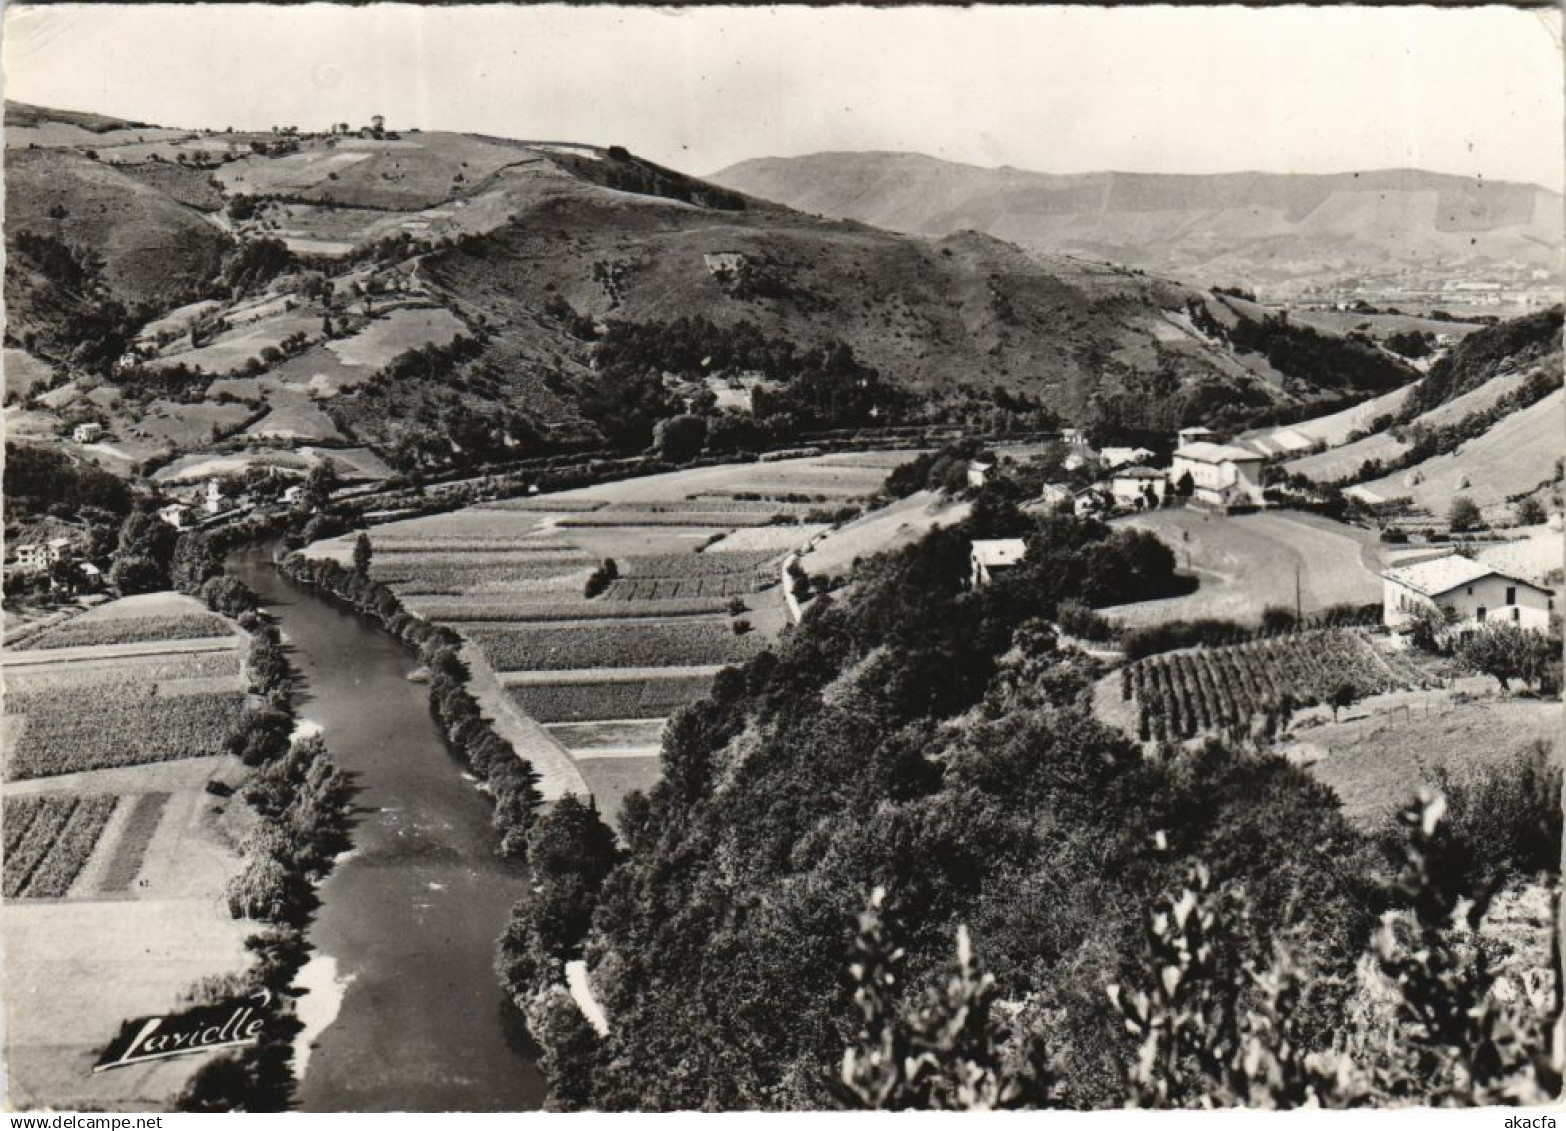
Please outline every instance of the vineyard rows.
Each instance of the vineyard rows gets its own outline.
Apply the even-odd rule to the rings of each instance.
[[[57,898],[65,895],[89,858],[119,799],[111,794],[80,797],[57,794],[5,798],[3,815],[5,856],[3,871],[3,896],[9,900],[22,897]]]
[[[1425,677],[1412,663],[1382,654],[1363,631],[1335,629],[1281,636],[1228,646],[1197,648],[1154,655],[1127,665],[1121,672],[1121,697],[1136,704],[1139,738],[1163,741],[1189,738],[1203,732],[1249,731],[1255,717],[1277,707],[1288,695],[1298,707],[1324,701],[1341,685],[1352,687],[1356,698],[1425,684]]]

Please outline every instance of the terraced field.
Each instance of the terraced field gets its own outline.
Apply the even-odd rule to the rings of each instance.
[[[505,700],[551,730],[546,736],[571,758],[611,819],[628,789],[648,787],[658,779],[658,735],[669,714],[706,695],[716,669],[748,659],[770,644],[787,619],[780,586],[782,560],[828,529],[826,523],[800,521],[823,506],[858,502],[878,488],[890,472],[915,452],[816,457],[693,469],[537,496],[495,501],[453,512],[370,527],[372,576],[392,587],[412,613],[454,626],[482,651],[481,663],[497,671]],[[585,741],[577,724],[638,719],[635,740]],[[353,540],[339,537],[308,547],[308,553],[350,562]],[[608,559],[615,561],[615,574],[596,596],[585,597],[587,579]]]

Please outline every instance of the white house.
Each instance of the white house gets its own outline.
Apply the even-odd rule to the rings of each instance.
[[[1245,448],[1200,441],[1183,445],[1174,454],[1169,478],[1177,485],[1188,473],[1193,484],[1192,499],[1199,504],[1222,508],[1264,505],[1262,474],[1264,459],[1260,454]]]
[[[981,459],[969,460],[966,473],[967,484],[970,488],[977,489],[982,488],[987,481],[988,475],[994,468],[994,462]]]
[[[977,540],[971,542],[971,583],[975,588],[987,584],[997,575],[1015,566],[1025,558],[1026,544],[1022,538]]]
[[[75,425],[72,432],[72,438],[74,442],[84,444],[96,442],[102,437],[104,430],[102,424],[95,422],[86,422]]]
[[[1069,446],[1078,447],[1088,447],[1085,429],[1070,427],[1061,430],[1060,436],[1061,442]]]
[[[1135,466],[1114,471],[1110,479],[1110,492],[1117,505],[1142,508],[1160,505],[1169,489],[1167,472],[1143,466]]]
[[[160,519],[176,529],[182,530],[187,527],[191,509],[188,505],[181,503],[172,503],[162,508],[157,512]]]
[[[1508,575],[1482,563],[1455,553],[1383,571],[1383,620],[1389,628],[1408,624],[1423,606],[1439,608],[1459,632],[1482,623],[1511,623],[1527,629],[1546,630],[1554,604],[1554,592],[1526,580]]]
[[[1099,457],[1106,468],[1111,470],[1119,467],[1144,463],[1154,457],[1155,453],[1143,447],[1105,447],[1100,450]]]
[[[1052,483],[1044,485],[1034,505],[1038,509],[1053,512],[1072,502],[1073,496],[1072,488],[1068,485],[1063,483]]]
[[[22,544],[17,547],[17,562],[20,567],[31,569],[46,569],[67,557],[70,551],[71,540],[62,536],[44,541]]]
[[[727,273],[731,274],[739,272],[746,265],[746,258],[744,254],[736,251],[720,251],[703,254],[704,263],[711,274],[716,275]]]

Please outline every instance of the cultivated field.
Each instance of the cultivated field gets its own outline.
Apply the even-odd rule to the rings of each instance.
[[[5,654],[4,902],[0,917],[5,943],[9,1102],[117,1110],[164,1108],[202,1061],[183,1057],[119,1072],[92,1074],[90,1065],[127,1018],[167,1012],[198,978],[239,972],[251,961],[242,944],[251,927],[230,917],[222,901],[223,886],[242,864],[235,849],[250,829],[251,811],[206,790],[214,778],[237,786],[246,769],[221,746],[246,704],[241,681],[243,636],[191,598],[164,592],[110,602],[39,635],[28,649]]]
[[[412,613],[454,626],[481,650],[485,667],[497,670],[509,708],[548,726],[639,719],[633,738],[623,731],[607,746],[602,732],[568,728],[544,734],[511,719],[502,722],[547,763],[564,756],[611,818],[628,789],[646,787],[658,779],[657,734],[668,715],[705,695],[716,669],[748,659],[767,646],[786,618],[779,585],[784,557],[830,529],[824,522],[801,522],[815,509],[859,501],[878,489],[890,470],[913,456],[912,452],[811,457],[685,470],[538,496],[511,499],[370,527],[372,575],[395,590]],[[851,536],[861,553],[928,528],[900,505],[893,519]],[[306,552],[349,563],[354,539],[345,537],[314,544]],[[587,580],[605,559],[614,559],[617,575],[591,600],[584,593]]]
[[[1295,707],[1324,701],[1336,688],[1346,685],[1359,698],[1426,684],[1428,678],[1417,666],[1391,650],[1379,649],[1364,630],[1326,630],[1288,635],[1229,646],[1186,649],[1151,656],[1125,666],[1118,675],[1122,703],[1131,704],[1137,736],[1143,740],[1166,741],[1225,731],[1248,733],[1258,715],[1292,695]]]
[[[1113,607],[1105,612],[1115,621],[1132,626],[1168,620],[1219,617],[1254,623],[1267,606],[1295,607],[1297,579],[1302,610],[1308,613],[1338,604],[1379,602],[1381,595],[1376,535],[1358,528],[1297,512],[1269,512],[1225,517],[1188,507],[1127,517],[1116,522],[1155,533],[1175,552],[1178,569],[1199,579],[1196,591],[1188,595]]]

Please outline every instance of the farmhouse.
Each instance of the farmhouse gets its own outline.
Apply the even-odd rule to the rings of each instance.
[[[989,583],[998,575],[1014,567],[1024,559],[1027,546],[1022,538],[977,540],[971,543],[971,583],[975,588]]]
[[[1167,472],[1143,466],[1135,466],[1115,471],[1110,480],[1110,492],[1118,505],[1142,508],[1152,508],[1161,504],[1169,489]]]
[[[102,424],[95,422],[85,422],[75,426],[72,432],[72,438],[74,442],[84,444],[96,442],[102,437],[104,430]]]
[[[973,459],[968,464],[966,474],[967,485],[971,488],[976,489],[981,488],[986,484],[989,473],[994,469],[994,462],[982,459]]]
[[[1088,443],[1085,430],[1077,427],[1069,427],[1061,430],[1060,436],[1061,442],[1069,446],[1078,447],[1087,447]]]
[[[1383,621],[1389,628],[1407,624],[1423,608],[1439,608],[1459,630],[1488,622],[1512,623],[1528,629],[1546,630],[1555,605],[1552,591],[1456,553],[1383,571]]]
[[[160,519],[176,529],[182,530],[186,528],[191,509],[188,505],[181,503],[172,503],[162,508],[157,512]]]
[[[1262,479],[1263,456],[1243,448],[1200,441],[1183,445],[1174,454],[1170,476],[1177,485],[1187,474],[1191,478],[1193,503],[1220,508],[1264,506]]]

